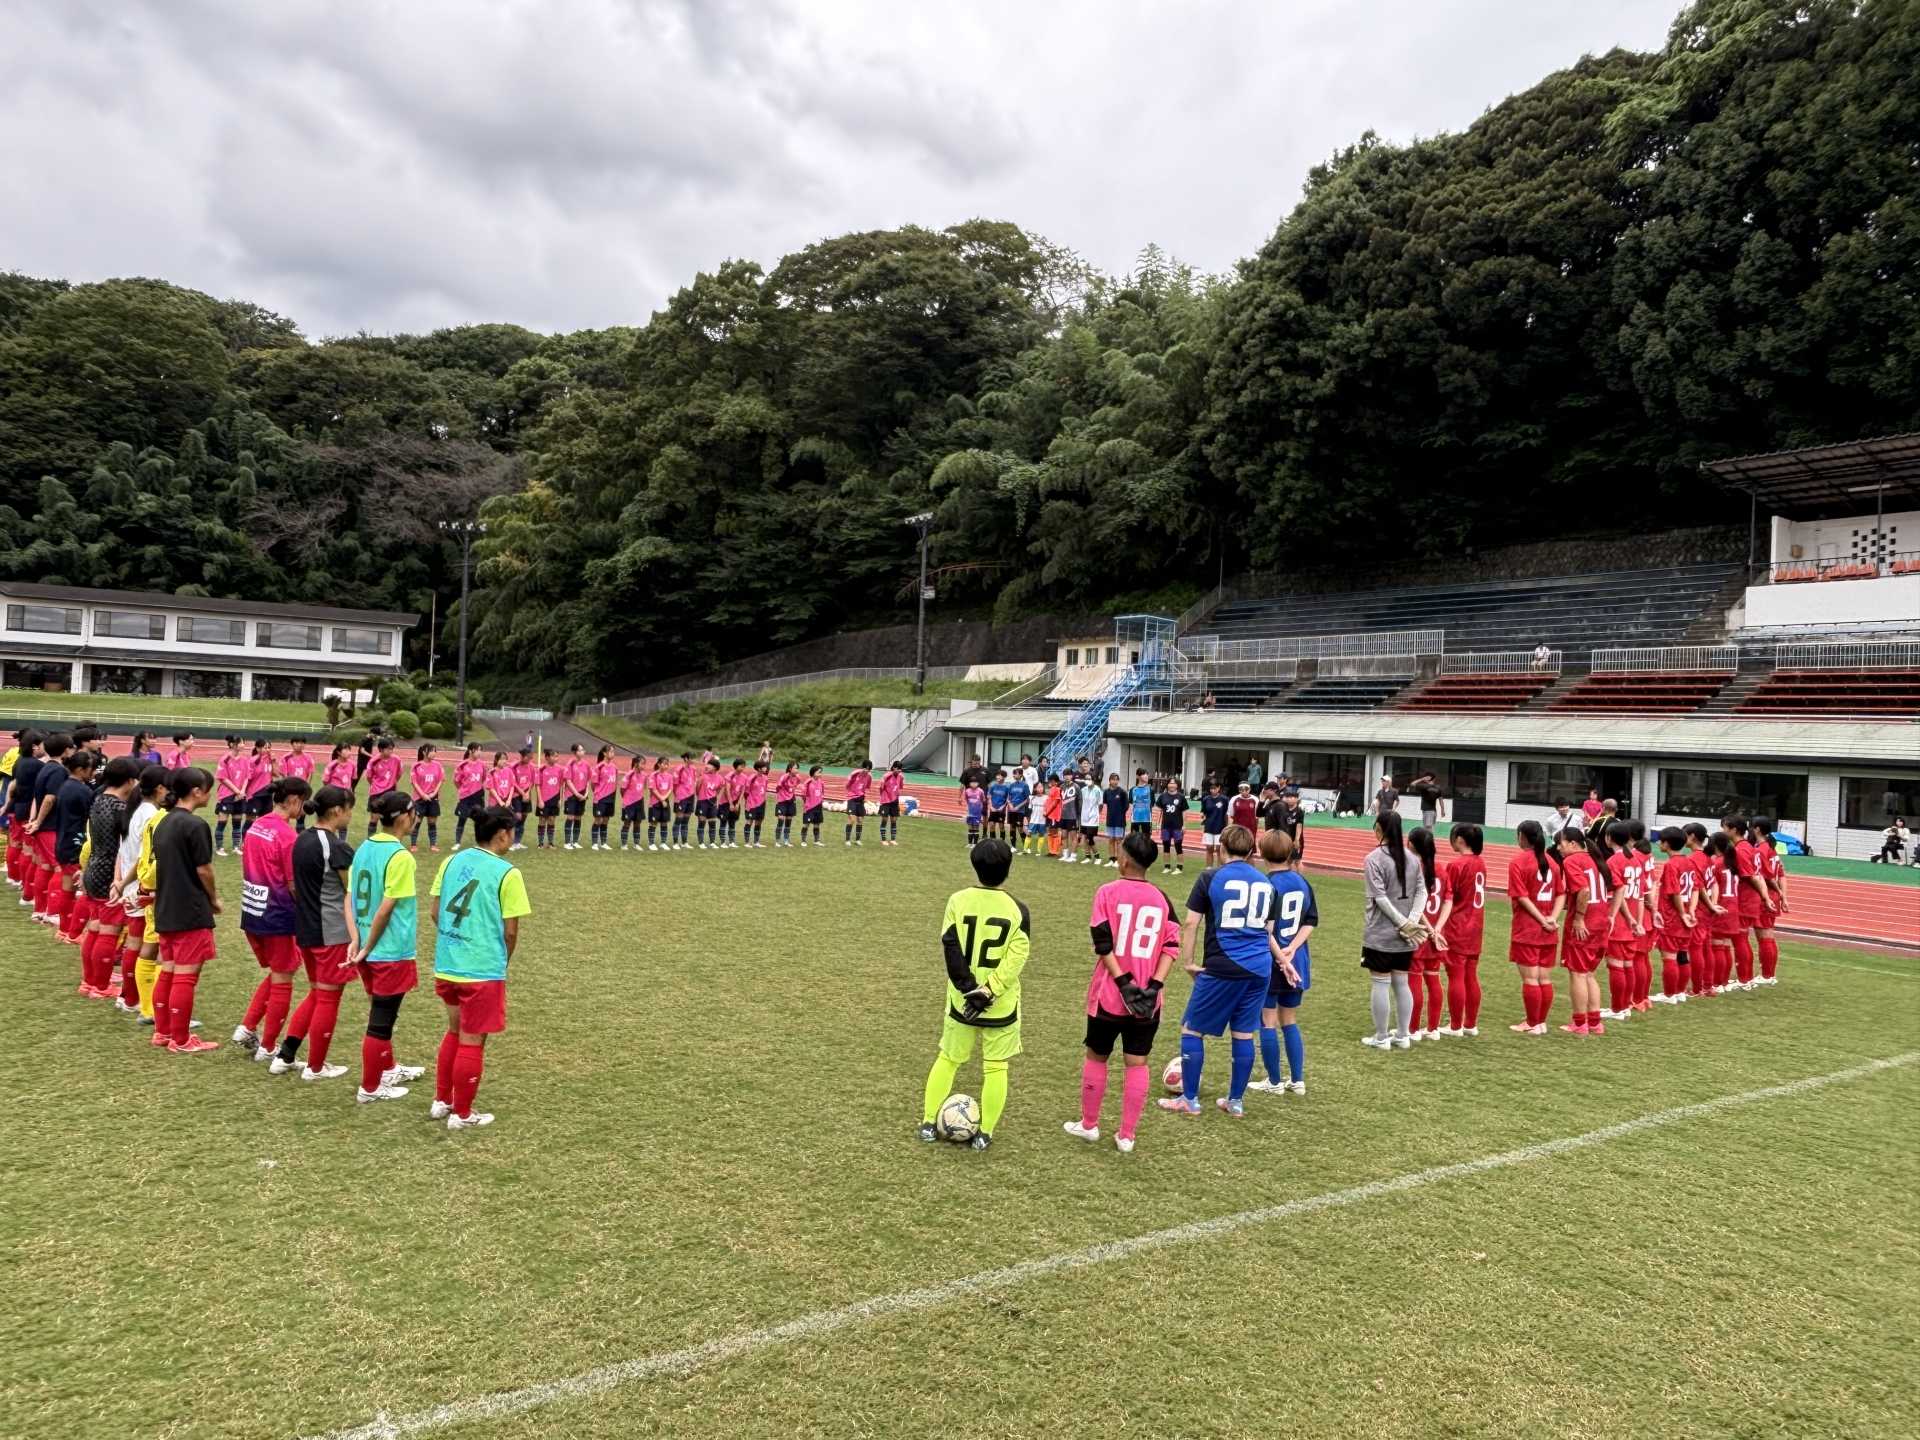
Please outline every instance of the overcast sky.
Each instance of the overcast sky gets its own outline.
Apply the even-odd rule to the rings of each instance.
[[[1258,246],[1295,201],[1308,168],[1370,127],[1395,140],[1461,128],[1492,104],[1591,51],[1658,48],[1680,0],[980,0],[959,4],[872,0],[227,0],[8,0],[0,23],[0,268],[81,280],[142,273],[291,314],[310,337],[507,319],[545,331],[641,322],[696,271],[740,255],[766,264],[820,236],[912,222],[937,227],[975,216],[1010,219],[1116,271],[1150,240],[1205,270],[1223,270]]]

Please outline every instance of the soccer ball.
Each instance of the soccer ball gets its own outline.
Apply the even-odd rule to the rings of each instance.
[[[1167,1065],[1163,1071],[1162,1082],[1165,1089],[1170,1092],[1183,1092],[1183,1074],[1182,1059],[1176,1055]]]
[[[940,1138],[958,1144],[969,1144],[979,1130],[981,1115],[979,1104],[974,1098],[963,1094],[955,1094],[945,1100],[938,1111],[935,1122],[936,1133]]]

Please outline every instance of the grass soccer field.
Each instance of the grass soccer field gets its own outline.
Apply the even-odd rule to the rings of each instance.
[[[403,1102],[356,1107],[350,1078],[310,1086],[222,1053],[167,1057],[106,1006],[74,996],[78,960],[8,903],[0,915],[0,1014],[7,1016],[4,1435],[64,1437],[567,1437],[1463,1435],[1904,1435],[1920,1400],[1915,1128],[1920,965],[1786,942],[1779,988],[1659,1010],[1592,1040],[1516,1038],[1503,904],[1489,909],[1482,1037],[1381,1054],[1356,1043],[1367,1025],[1354,880],[1315,875],[1322,919],[1306,1009],[1308,1096],[1249,1095],[1246,1120],[1148,1113],[1131,1157],[1063,1136],[1077,1101],[1090,891],[1113,872],[1020,859],[1011,883],[1035,920],[1021,1057],[995,1147],[984,1155],[914,1140],[922,1082],[940,1029],[943,979],[936,931],[945,895],[968,878],[958,829],[924,820],[897,850],[524,855],[533,907],[513,969],[510,1029],[490,1045],[480,1103],[499,1123],[457,1136],[424,1119],[431,1079]],[[222,950],[199,990],[206,1035],[226,1038],[258,973],[237,932],[237,861],[222,860]],[[443,1015],[426,988],[407,999],[395,1036],[401,1060],[431,1064]],[[334,1056],[355,1063],[366,1001],[350,991]],[[1172,1055],[1187,979],[1176,969],[1154,1066]],[[1209,1102],[1228,1068],[1216,1044],[1205,1077]]]

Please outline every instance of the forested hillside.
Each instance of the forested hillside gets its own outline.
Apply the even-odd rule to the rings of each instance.
[[[1245,563],[1389,567],[1453,546],[1726,517],[1733,504],[1697,478],[1701,458],[1920,427],[1919,18],[1910,0],[1708,0],[1681,13],[1664,53],[1592,56],[1494,107],[1465,132],[1396,145],[1365,135],[1318,169],[1260,250],[1228,276],[1201,276],[1149,245],[1130,274],[1108,277],[1006,220],[833,236],[766,267],[736,258],[695,276],[652,318],[610,315],[608,329],[546,337],[509,325],[309,341],[291,318],[146,279],[86,285],[0,275],[0,576],[426,610],[437,593],[449,636],[459,560],[435,522],[484,513],[474,612],[478,667],[555,693],[615,690],[860,622],[896,622],[910,606],[914,537],[904,517],[930,509],[940,615],[1098,609],[1111,596],[1190,591]]]

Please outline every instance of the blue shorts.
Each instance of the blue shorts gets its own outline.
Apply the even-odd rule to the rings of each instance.
[[[1127,831],[1126,826],[1116,825],[1108,825],[1105,830],[1106,837],[1113,840],[1119,840],[1125,838]]]
[[[1163,848],[1172,848],[1182,837],[1182,831],[1178,829],[1163,829],[1160,833],[1161,838],[1160,842]]]
[[[1260,1014],[1266,1000],[1269,983],[1268,977],[1229,979],[1204,973],[1196,977],[1182,1022],[1184,1028],[1209,1036],[1219,1036],[1230,1029],[1244,1033],[1256,1032],[1260,1027]]]
[[[1294,963],[1302,982],[1298,987],[1289,985],[1281,968],[1276,963],[1270,978],[1267,1003],[1269,1007],[1291,1009],[1299,1008],[1311,983],[1310,965],[1307,960],[1297,957]]]

